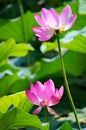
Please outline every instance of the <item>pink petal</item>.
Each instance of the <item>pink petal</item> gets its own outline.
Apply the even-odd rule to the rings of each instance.
[[[59,91],[60,99],[62,96],[64,91],[64,87],[62,87],[64,86],[60,87]],[[56,94],[57,94],[57,93],[56,92]]]
[[[72,17],[72,19],[71,17],[69,23],[65,26],[64,30],[67,30],[72,27],[77,17],[75,13]]]
[[[56,113],[54,110],[49,107],[47,107],[48,112],[53,115],[57,114]]]
[[[47,25],[47,18],[48,10],[44,8],[42,8],[41,12],[41,16],[45,24]]]
[[[38,36],[42,35],[43,29],[40,27],[33,27],[32,29]]]
[[[63,9],[60,15],[60,22],[61,26],[65,26],[69,21],[69,19],[70,19],[72,15],[72,11],[70,6],[69,5],[64,8]]]
[[[33,83],[31,81],[30,85],[31,91],[33,93],[35,93],[35,88]]]
[[[38,36],[40,41],[44,41],[48,40],[54,35],[54,31],[48,30],[50,29],[46,29],[34,27],[32,29],[35,33],[36,36]]]
[[[55,32],[48,29],[47,29],[43,31],[39,38],[40,41],[46,41],[52,38]]]
[[[59,23],[59,16],[56,11],[52,8],[50,9],[49,10],[47,16],[47,20],[49,27],[53,28],[54,29],[58,29]]]
[[[58,104],[60,102],[60,98],[58,94],[57,96],[55,93],[55,95],[51,97],[48,101],[47,105],[50,106],[52,106]]]
[[[46,103],[44,104],[47,104],[47,101],[50,97],[48,93],[48,90],[45,85],[44,86],[41,82],[37,81],[35,85],[36,93],[36,94],[39,99],[41,104],[42,101]],[[51,95],[52,97],[52,94]]]
[[[49,99],[50,98],[55,94],[55,87],[53,81],[51,79],[49,80],[48,81],[44,83],[44,85],[38,81],[37,81],[35,86],[36,92],[36,94],[40,101],[41,103],[44,99],[44,101],[47,106],[47,102]]]
[[[41,17],[36,14],[34,16],[36,20],[40,26],[45,26],[45,24]]]
[[[52,106],[58,104],[59,103],[64,91],[64,87],[62,86],[58,91],[57,87],[56,90],[54,91],[56,91],[54,95],[50,98],[48,102],[48,106]]]
[[[42,95],[43,97],[42,93],[43,93],[45,88],[44,87],[44,86],[41,82],[37,81],[35,85],[36,92],[37,96],[41,99],[43,99],[43,98]]]
[[[39,38],[39,41],[47,41],[51,39],[53,37],[54,33],[52,33],[48,34],[48,35],[44,33],[46,35],[42,36],[42,34]]]
[[[39,98],[43,100],[42,101],[44,100],[46,105],[47,105],[47,102],[51,96],[52,97],[55,93],[55,88],[54,84],[52,80],[48,80],[48,81],[44,83],[44,85],[39,82],[36,82],[35,89],[36,87],[36,93]]]
[[[33,103],[31,104],[39,105],[39,101],[35,94],[30,91],[31,90],[26,90],[26,95],[28,99]]]
[[[39,114],[42,108],[43,107],[40,107],[36,108],[33,112],[33,114]]]
[[[48,99],[55,94],[55,86],[52,80],[50,78],[48,81],[44,83],[45,89],[44,93],[45,93],[46,98]]]

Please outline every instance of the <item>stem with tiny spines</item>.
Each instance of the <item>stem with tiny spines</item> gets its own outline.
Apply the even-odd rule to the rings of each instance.
[[[73,111],[74,113],[75,118],[77,123],[78,129],[81,130],[80,124],[78,120],[76,109],[71,95],[68,83],[66,74],[63,60],[61,52],[61,50],[59,38],[59,32],[57,30],[56,35],[56,37],[58,45],[59,55],[60,55],[60,59],[62,70],[62,72],[64,80],[65,86],[69,100],[70,103]]]

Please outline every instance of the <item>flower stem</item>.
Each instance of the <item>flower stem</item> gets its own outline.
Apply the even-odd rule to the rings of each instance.
[[[27,34],[26,25],[25,21],[24,12],[23,6],[21,0],[18,0],[18,3],[21,16],[22,28],[23,32],[24,42],[28,43],[26,42],[28,42]]]
[[[18,0],[18,3],[21,16],[22,29],[23,35],[23,39],[25,43],[28,43],[27,31],[25,19],[23,6],[22,3],[22,1],[20,0]],[[28,54],[26,56],[26,65],[29,65]]]
[[[61,50],[59,38],[58,32],[57,31],[56,35],[58,46],[59,53],[60,57],[61,66],[62,68],[62,72],[64,80],[65,86],[69,100],[70,103],[73,111],[74,113],[75,118],[77,123],[78,129],[81,130],[80,124],[78,120],[76,109],[71,95],[68,83],[66,74],[63,60]]]
[[[47,109],[48,108],[44,107],[45,119],[46,122],[48,122],[48,118]]]
[[[7,9],[5,12],[5,15],[8,20],[9,18],[9,14]],[[6,9],[7,4],[7,0],[6,0],[2,2],[4,2],[4,5]]]

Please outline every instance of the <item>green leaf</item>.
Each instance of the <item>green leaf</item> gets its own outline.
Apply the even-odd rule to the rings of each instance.
[[[20,43],[16,45],[15,48],[14,48],[9,52],[9,56],[15,56],[19,57],[24,56],[29,52],[27,51],[33,51],[34,49],[31,45],[23,43],[22,44]]]
[[[86,53],[86,36],[85,38],[86,34],[86,26],[84,29],[76,31],[72,31],[68,33],[62,38],[60,39],[60,43],[62,48],[66,48],[73,51],[84,53]],[[43,53],[44,53],[51,50],[57,50],[58,49],[57,42],[57,41],[53,42],[44,42],[41,46],[41,48],[40,48]]]
[[[24,67],[25,68],[21,67],[17,67],[14,65],[9,64],[5,64],[1,66],[0,69],[0,97],[5,96],[3,95],[7,95],[12,93],[16,93],[17,92],[27,90],[25,89],[29,88],[29,85],[33,78],[34,79],[35,77],[35,72],[36,70],[37,72],[36,67],[30,67],[34,69],[29,70],[31,69],[27,67],[26,68]],[[37,67],[38,69],[40,68],[38,67]]]
[[[3,130],[15,129],[29,127],[35,128],[33,127],[38,128],[41,130],[49,130],[49,124],[47,123],[44,127],[42,124],[39,119],[36,115],[32,115],[18,108],[15,108],[11,111],[9,111],[5,113],[2,115],[1,114],[0,121],[0,129]]]
[[[86,0],[79,0],[79,14],[86,14]]]
[[[40,48],[41,52],[43,53],[53,50],[57,50],[57,46],[58,48],[57,43],[56,41],[54,42],[46,42],[42,43],[41,47]]]
[[[16,107],[18,107],[26,111],[30,111],[33,105],[30,103],[26,96],[25,92],[23,92],[25,91],[21,92],[7,96],[5,96],[1,98],[0,99],[0,111],[2,112],[6,112],[11,106],[12,105]]]
[[[2,42],[2,44],[0,44],[0,65],[5,59],[6,61],[6,57],[7,59],[9,55],[8,54],[11,49],[15,47],[15,42],[12,38],[11,40],[9,40],[6,42]]]
[[[22,83],[24,82],[19,80],[21,80],[18,76],[17,74],[20,69],[20,68],[13,66],[9,64],[5,64],[1,66],[0,69],[0,97],[4,96],[5,95],[9,94],[13,87],[14,87],[18,90],[17,93],[19,90],[19,88],[20,86],[17,86],[16,83],[19,82],[21,83],[21,87],[22,87],[22,85],[26,86]],[[16,88],[15,86],[16,84]]]
[[[24,42],[24,40],[22,28],[22,24],[21,17],[18,19],[13,21],[0,19],[0,40],[6,40],[12,38],[13,38],[17,41],[15,42]],[[37,25],[37,24],[34,18],[34,13],[32,13],[28,11],[24,16],[26,24],[25,23],[27,31],[27,32],[26,36],[27,34],[28,40],[31,40],[33,38],[34,34],[33,30],[32,32],[32,27],[36,25]]]
[[[16,73],[21,69],[18,67],[16,67],[11,64],[5,64],[1,66],[0,69],[0,73],[2,73],[7,70],[11,71],[12,73]],[[2,79],[1,76],[0,79]]]
[[[58,48],[57,43],[56,41],[54,42],[45,42],[41,45],[40,49],[42,53],[43,53],[53,50],[57,50],[57,46]]]
[[[2,40],[6,40],[10,38],[14,38],[16,41],[17,42],[24,42],[23,34],[22,29],[21,18],[17,19],[16,21],[12,21],[0,19],[0,39]],[[77,19],[74,25],[71,29],[71,30],[75,29],[73,30],[78,30],[84,27],[85,26],[85,22],[82,22],[86,19],[86,15],[83,16],[83,15],[78,14],[78,10],[77,9],[79,5],[78,6],[78,2],[67,2],[62,5],[64,6],[61,6],[58,8],[55,9],[59,12],[63,9],[63,7],[69,4],[71,7],[74,15],[75,12],[77,15]],[[27,34],[26,34],[28,38],[28,40],[32,40],[33,36],[34,36],[34,32],[32,31],[32,27],[37,25],[37,24],[34,18],[34,13],[32,13],[28,11],[24,16],[26,23]]]
[[[0,83],[0,97],[11,93],[15,93],[17,92],[27,90],[25,89],[29,88],[31,80],[32,81],[36,81],[38,80],[47,78],[48,79],[50,77],[57,77],[62,76],[61,69],[61,67],[59,59],[59,55],[57,55],[57,57],[52,58],[48,59],[44,59],[42,58],[38,64],[36,64],[30,68],[22,68],[20,69],[19,67],[17,68],[11,66],[5,65],[1,67],[0,68],[0,74],[4,74],[1,76]],[[82,53],[78,53],[74,51],[67,51],[63,56],[64,64],[65,62],[65,67],[67,75],[68,76],[81,76],[86,70],[86,54]],[[7,70],[9,70],[9,72],[13,73],[13,75],[9,75],[8,71]],[[71,62],[70,60],[71,58]]]
[[[86,57],[86,54],[82,53],[78,53],[74,51],[67,51],[63,56],[63,58],[65,66],[66,72],[68,76],[79,76],[83,74],[83,73],[86,69],[86,61],[85,63],[86,59],[85,61]],[[36,80],[40,78],[42,78],[48,76],[48,79],[50,75],[54,75],[54,77],[60,76],[62,75],[61,71],[61,67],[59,59],[59,55],[57,55],[56,59],[55,57],[50,59],[46,58],[42,59],[40,63],[40,69],[36,76]]]
[[[19,57],[24,56],[28,53],[29,50],[34,50],[32,46],[28,45],[23,43],[24,44],[18,44],[17,46],[14,39],[11,39],[5,42],[2,42],[0,45],[0,66],[3,62],[4,61],[9,57],[12,56],[21,56]]]
[[[85,40],[86,42],[86,37],[84,37],[80,35],[76,37],[69,43],[67,43],[61,42],[61,46],[62,48],[66,48],[70,50],[76,51],[77,52],[86,53],[86,44]]]
[[[70,126],[68,122],[65,122],[60,129],[61,130],[73,130],[71,126]]]

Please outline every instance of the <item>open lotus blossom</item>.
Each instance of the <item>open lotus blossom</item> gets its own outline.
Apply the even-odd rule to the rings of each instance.
[[[46,107],[49,113],[53,114],[57,114],[56,113],[52,108],[49,107],[55,105],[59,103],[61,98],[62,98],[63,93],[64,89],[63,86],[58,90],[59,89],[55,88],[55,86],[52,80],[50,79],[43,84],[41,82],[37,81],[35,85],[32,83],[30,83],[31,90],[26,90],[26,95],[28,99],[32,102],[32,104],[39,106],[39,107],[34,110],[33,114],[38,114],[41,110],[42,108]]]
[[[40,26],[41,27],[33,27],[32,29],[35,33],[36,36],[40,38],[39,39],[40,41],[44,41],[49,40],[55,33],[57,29],[59,33],[60,32],[70,29],[73,25],[76,19],[76,14],[72,15],[72,11],[70,6],[68,5],[65,7],[64,7],[60,15],[52,8],[51,8],[48,10],[44,8],[42,8],[41,12],[41,16],[40,16],[36,14],[34,16],[36,20]]]

